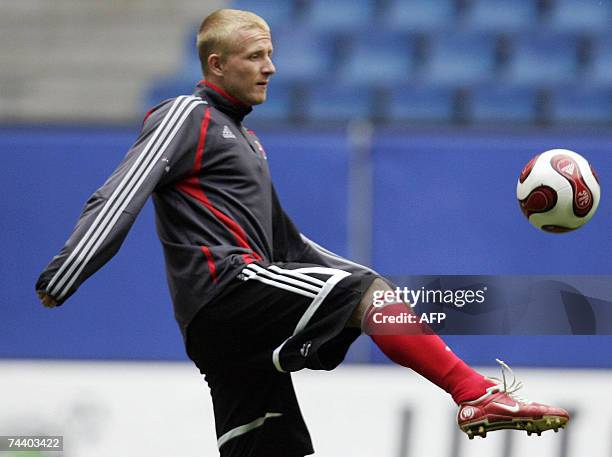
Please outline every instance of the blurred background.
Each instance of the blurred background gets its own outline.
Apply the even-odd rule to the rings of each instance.
[[[113,170],[137,136],[144,113],[165,98],[191,93],[201,76],[194,36],[204,15],[225,6],[255,11],[271,25],[277,72],[268,91],[269,99],[244,121],[262,138],[282,204],[307,236],[335,252],[371,266],[401,283],[406,275],[612,275],[611,213],[607,190],[612,177],[612,0],[174,0],[0,0],[0,152],[5,171],[0,181],[1,265],[3,296],[0,305],[0,434],[65,434],[65,456],[217,455],[207,386],[186,358],[166,287],[161,249],[156,237],[151,203],[146,205],[119,254],[59,310],[43,310],[34,295],[34,283],[40,271],[65,242],[85,202]],[[332,374],[300,373],[294,377],[319,456],[518,456],[529,452],[544,456],[612,456],[612,404],[604,395],[612,380],[612,337],[604,335],[516,336],[445,336],[457,354],[495,376],[494,357],[503,358],[527,380],[526,396],[571,408],[576,418],[568,430],[537,439],[510,432],[468,442],[454,427],[454,411],[449,399],[414,374],[391,367],[365,337],[356,342],[344,366]],[[595,219],[576,232],[556,236],[537,231],[522,217],[514,193],[519,172],[533,155],[552,148],[570,148],[585,156],[599,173],[603,196]]]

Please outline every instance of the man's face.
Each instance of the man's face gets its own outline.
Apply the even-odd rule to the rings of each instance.
[[[263,103],[266,99],[266,93],[270,76],[276,72],[271,59],[273,49],[270,34],[260,29],[241,30],[237,38],[234,50],[230,53],[222,64],[224,89],[240,101],[250,106]]]

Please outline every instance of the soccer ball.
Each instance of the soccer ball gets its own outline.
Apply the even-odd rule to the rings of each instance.
[[[600,198],[600,188],[598,176],[593,168],[585,158],[573,151],[562,149],[554,149],[542,153],[536,156],[529,161],[520,174],[517,186],[517,197],[522,211],[532,225],[547,232],[562,233],[577,229],[590,220],[597,209]]]

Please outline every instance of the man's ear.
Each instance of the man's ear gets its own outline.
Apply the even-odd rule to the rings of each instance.
[[[223,67],[222,57],[218,54],[213,53],[209,55],[207,62],[208,64],[208,69],[210,73],[218,77],[222,77],[224,72]]]

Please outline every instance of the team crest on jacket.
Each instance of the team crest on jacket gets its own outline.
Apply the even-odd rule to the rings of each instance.
[[[264,148],[258,140],[254,140],[254,142],[258,149],[262,157],[267,160],[267,155]]]

